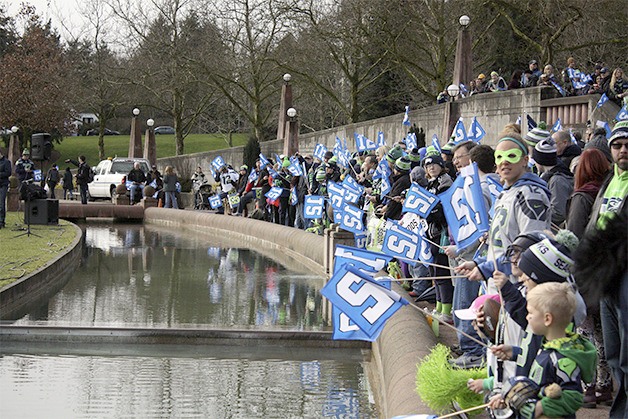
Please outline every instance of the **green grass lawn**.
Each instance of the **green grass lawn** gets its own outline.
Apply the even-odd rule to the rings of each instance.
[[[6,227],[0,230],[0,288],[28,275],[42,267],[55,258],[76,239],[76,231],[68,221],[59,220],[59,225],[31,225],[31,232],[37,235],[22,235],[26,230],[23,212],[8,212],[6,216]]]
[[[67,157],[76,160],[79,155],[85,155],[90,166],[96,166],[100,160],[98,156],[98,136],[78,136],[76,137],[65,137],[61,144],[54,144],[54,150],[61,154],[56,162],[61,165]],[[189,154],[228,148],[227,137],[219,134],[191,134],[184,139],[184,153]],[[118,136],[104,136],[105,157],[128,157],[129,135],[120,135]],[[176,150],[174,135],[156,135],[157,158],[174,156]],[[245,145],[247,140],[247,134],[233,134],[233,146]]]

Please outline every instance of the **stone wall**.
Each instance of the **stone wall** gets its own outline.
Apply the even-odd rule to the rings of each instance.
[[[583,129],[586,119],[599,119],[612,118],[617,112],[616,105],[608,102],[598,111],[595,107],[600,95],[592,95],[555,99],[555,88],[537,87],[482,94],[460,99],[450,104],[439,104],[409,111],[410,121],[425,132],[429,144],[434,133],[438,136],[441,146],[449,140],[443,135],[446,109],[450,105],[454,123],[461,116],[467,129],[473,117],[477,117],[478,121],[487,134],[481,143],[491,145],[496,145],[498,134],[506,124],[515,122],[520,115],[524,122],[528,114],[538,122],[554,115],[565,115],[561,119],[565,128]],[[402,125],[403,113],[380,118],[299,135],[299,148],[302,154],[311,153],[318,142],[330,148],[334,146],[336,137],[345,138],[350,150],[355,150],[354,133],[362,134],[371,139],[375,139],[379,131],[383,131],[386,141],[389,145],[404,138],[407,133],[407,126]],[[235,167],[242,164],[244,146],[234,148],[174,157],[157,159],[160,170],[167,165],[173,165],[181,176],[190,177],[198,164],[207,171],[212,160],[219,155]],[[282,153],[283,141],[274,140],[260,143],[262,152],[268,157]],[[566,111],[578,103],[583,104],[584,111],[576,118],[566,118]],[[523,123],[523,134],[527,132],[527,124]],[[550,126],[556,121],[552,120],[546,121]]]

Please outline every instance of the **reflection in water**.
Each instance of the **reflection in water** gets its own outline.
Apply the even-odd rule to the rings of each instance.
[[[207,345],[132,345],[120,348],[113,345],[74,345],[70,346],[45,344],[37,349],[32,343],[22,348],[19,343],[0,347],[0,417],[100,418],[105,417],[293,418],[337,417],[378,417],[371,401],[361,353],[357,351],[340,352],[334,349],[227,347]],[[111,326],[172,327],[186,326],[306,330],[329,330],[323,319],[319,289],[324,285],[323,279],[305,272],[290,270],[254,251],[225,247],[214,240],[133,226],[99,226],[87,227],[83,263],[63,289],[46,302],[14,322],[18,324],[34,323]]]
[[[212,241],[201,237],[191,237],[160,231],[151,231],[135,226],[99,226],[86,229],[86,252],[84,262],[64,288],[47,302],[47,310],[38,309],[18,320],[17,324],[25,324],[35,321],[46,321],[51,324],[68,323],[75,325],[124,325],[160,327],[177,327],[190,324],[211,327],[256,327],[298,330],[330,330],[322,314],[321,298],[319,292],[324,283],[322,278],[306,273],[292,271],[254,251],[244,249],[216,247]]]

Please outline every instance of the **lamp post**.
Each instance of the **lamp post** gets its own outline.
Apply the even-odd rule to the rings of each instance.
[[[283,76],[284,82],[282,86],[282,90],[281,94],[277,134],[277,139],[281,140],[285,140],[286,115],[287,109],[292,108],[292,87],[290,83],[291,79],[291,75],[287,73]]]
[[[288,118],[285,127],[285,139],[284,143],[283,154],[287,156],[291,156],[298,151],[298,134],[299,130],[298,125],[297,112],[295,108],[291,107],[285,112]]]
[[[145,134],[144,149],[143,157],[149,161],[151,166],[156,165],[156,144],[155,135],[153,127],[155,122],[152,118],[146,121],[147,126]]]
[[[456,49],[453,76],[453,83],[459,86],[461,83],[468,84],[472,77],[472,53],[471,49],[472,45],[471,40],[471,33],[469,29],[470,19],[468,15],[464,15],[459,18],[460,29],[459,27]]]
[[[452,101],[456,99],[460,92],[460,89],[458,85],[456,84],[452,84],[447,87],[447,93],[450,97]]]
[[[133,116],[131,121],[130,138],[129,150],[128,157],[133,158],[137,158],[141,156],[142,152],[141,136],[140,127],[138,121],[138,115],[140,114],[140,110],[138,108],[134,108],[132,112]]]

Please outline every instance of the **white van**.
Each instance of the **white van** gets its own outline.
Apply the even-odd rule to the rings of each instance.
[[[94,168],[95,174],[93,182],[88,184],[89,197],[94,198],[111,198],[117,187],[133,168],[135,162],[139,162],[141,170],[147,175],[150,170],[150,164],[147,159],[139,158],[131,158],[118,157],[111,159],[103,160]]]

